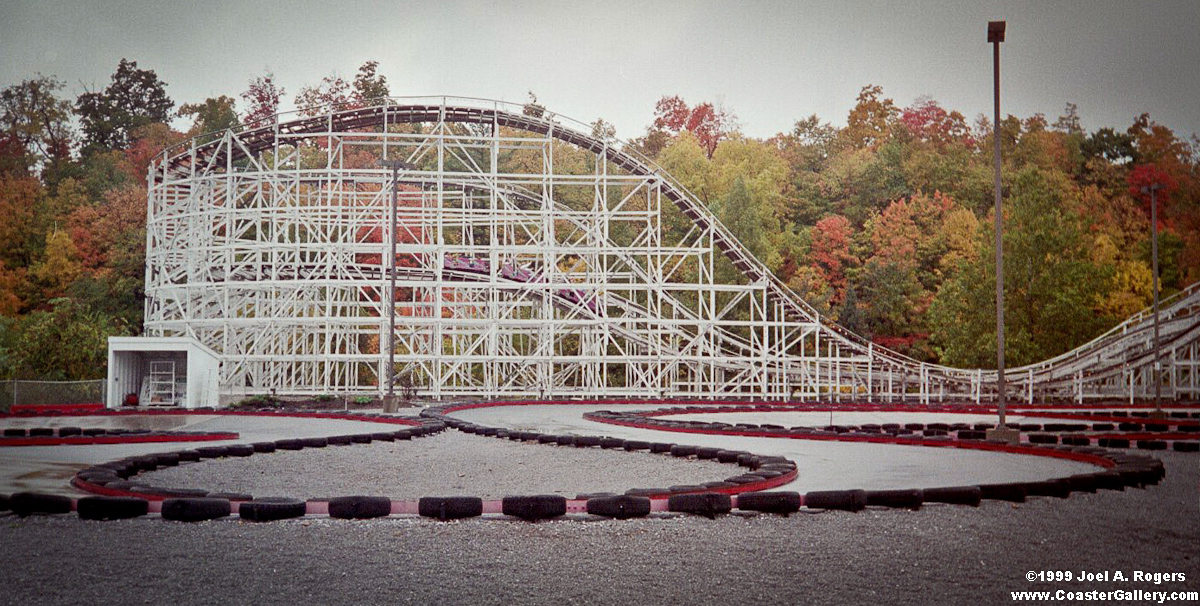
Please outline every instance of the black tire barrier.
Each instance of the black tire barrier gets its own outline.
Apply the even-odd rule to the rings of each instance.
[[[1083,446],[1091,445],[1091,439],[1085,436],[1063,436],[1061,439],[1062,444],[1066,445]]]
[[[413,432],[407,428],[403,430],[398,430],[393,433],[395,440],[399,440],[403,441],[407,440],[411,440],[413,436]]]
[[[201,447],[196,449],[201,458],[218,458],[226,456],[226,447],[222,446],[210,446],[206,447]]]
[[[1180,452],[1200,452],[1200,442],[1175,441],[1173,444],[1173,450]]]
[[[737,496],[737,508],[741,510],[756,511],[779,514],[786,516],[799,511],[803,501],[801,496],[797,492],[780,491],[778,492],[750,492],[742,493]]]
[[[803,500],[805,507],[815,509],[841,510],[855,512],[863,510],[866,506],[866,492],[862,490],[835,490],[831,491],[817,491],[806,493]]]
[[[33,428],[28,430],[28,437],[50,437],[54,436],[55,431],[51,428]]]
[[[155,459],[159,467],[177,466],[181,459],[179,453],[160,453],[152,455]]]
[[[904,424],[903,428],[908,430],[915,431],[920,431],[925,429],[925,425],[921,423],[908,423]]]
[[[274,442],[276,449],[283,450],[297,451],[304,448],[302,441],[298,439],[281,439]]]
[[[527,521],[536,521],[558,517],[566,514],[567,503],[566,498],[558,495],[534,495],[530,496],[511,496],[502,498],[502,514],[512,516]]]
[[[420,516],[433,518],[443,521],[482,516],[483,508],[482,499],[477,497],[458,496],[456,497],[423,497],[418,500],[418,512]]]
[[[670,443],[651,443],[649,446],[649,451],[652,453],[668,453],[674,444]]]
[[[714,489],[735,488],[739,486],[738,484],[722,481],[712,481],[708,482],[705,482],[700,485],[704,486],[707,489]]]
[[[1169,430],[1169,425],[1162,423],[1147,423],[1144,425],[1145,431],[1152,432],[1165,432]],[[30,430],[30,435],[33,435],[32,430]]]
[[[988,500],[999,500],[1011,502],[1025,502],[1027,494],[1025,483],[999,483],[997,484],[984,484],[979,486],[981,493],[981,498]]]
[[[72,506],[72,499],[65,496],[31,492],[22,492],[9,495],[9,508],[15,514],[21,517],[37,514],[59,514],[70,513]]]
[[[394,433],[388,432],[379,432],[375,433],[369,434],[372,440],[375,441],[393,442],[395,438]]]
[[[69,437],[78,436],[82,435],[82,429],[78,427],[70,426],[67,426],[58,428],[58,437]]]
[[[623,448],[625,442],[623,439],[612,437],[604,437],[600,439],[599,446],[604,449],[612,449]]]
[[[697,447],[696,449],[695,456],[699,459],[715,459],[716,455],[721,449],[714,447]]]
[[[0,512],[11,511],[10,497],[4,494],[0,494]]]
[[[352,444],[352,437],[349,435],[337,435],[335,436],[329,436],[326,438],[328,445],[335,446],[347,446]]]
[[[275,442],[257,442],[250,445],[255,453],[271,453],[275,452],[277,448]]]
[[[1138,449],[1147,450],[1165,450],[1167,446],[1166,442],[1161,440],[1138,440],[1136,444]]]
[[[388,497],[372,496],[347,496],[330,499],[328,506],[329,517],[340,519],[369,519],[387,516],[391,514],[391,501]]]
[[[957,432],[957,438],[961,440],[982,440],[986,439],[986,432],[981,430],[961,430]]]
[[[310,437],[308,438],[301,438],[300,442],[304,448],[323,448],[329,445],[326,437]]]
[[[1099,480],[1091,472],[1086,474],[1076,474],[1062,479],[1071,493],[1080,492],[1091,493],[1095,493],[1099,487]]]
[[[1050,434],[1029,434],[1028,437],[1029,442],[1035,444],[1056,444],[1059,440],[1058,436]]]
[[[201,457],[197,451],[193,450],[185,450],[175,453],[179,455],[179,462],[192,462],[199,461]]]
[[[77,516],[81,519],[103,521],[134,518],[146,515],[149,510],[149,502],[145,499],[129,497],[89,496],[80,498],[76,503]]]
[[[672,494],[688,493],[695,492],[703,492],[708,488],[702,485],[672,485],[667,488],[667,491]]]
[[[738,456],[736,461],[738,465],[753,470],[757,469],[762,463],[761,457],[750,453],[745,453]]]
[[[658,495],[668,494],[670,492],[665,488],[633,488],[625,491],[624,495],[635,496],[646,496],[648,497]]]
[[[561,435],[557,436],[555,441],[558,445],[563,446],[573,446],[575,443],[575,436],[569,435]]]
[[[730,495],[718,493],[691,493],[671,495],[668,499],[668,511],[700,515],[713,520],[717,515],[729,513],[732,509],[732,499]]]
[[[575,445],[578,447],[599,447],[601,443],[601,438],[598,436],[578,436],[575,441]]]
[[[225,447],[227,456],[236,457],[247,457],[252,455],[256,452],[252,444],[233,444]]]
[[[761,482],[765,478],[754,474],[739,474],[741,475],[732,476],[724,479],[723,481],[739,485]]]
[[[307,506],[306,502],[298,499],[282,497],[264,497],[240,503],[238,509],[238,514],[241,519],[256,522],[274,521],[305,516]]]
[[[1128,422],[1118,423],[1118,429],[1121,431],[1141,431],[1143,427],[1141,423]]]
[[[81,430],[81,435],[86,436],[99,436],[104,435],[108,432],[102,428],[86,428]]]
[[[611,496],[590,498],[586,502],[587,513],[594,515],[622,520],[648,516],[651,510],[651,500],[645,497],[626,495]]]
[[[539,434],[536,438],[537,443],[542,444],[557,443],[557,436],[550,434]]]
[[[744,454],[740,451],[720,450],[715,457],[719,463],[736,463],[739,455]]]
[[[669,449],[669,453],[673,456],[678,457],[687,457],[695,455],[697,446],[676,444]]]
[[[194,522],[211,520],[226,517],[231,514],[231,502],[225,499],[201,497],[188,497],[186,498],[169,498],[162,501],[161,515],[164,520],[187,522]]]
[[[1116,426],[1112,423],[1092,423],[1092,431],[1112,431]]]
[[[3,437],[26,437],[26,430],[21,428],[7,428],[3,430]]]
[[[982,500],[981,489],[977,486],[961,486],[959,487],[941,487],[922,490],[923,498],[926,503],[941,503],[959,505],[978,506]]]
[[[1130,444],[1130,440],[1123,438],[1099,438],[1099,445],[1102,447],[1124,449],[1129,448]]]
[[[159,465],[158,460],[155,456],[149,455],[145,456],[134,457],[132,461],[137,467],[138,471],[153,471],[157,469]]]
[[[650,443],[646,441],[626,440],[623,446],[626,451],[646,450],[650,450]]]
[[[1041,496],[1067,499],[1071,491],[1069,483],[1062,479],[1053,479],[1051,480],[1028,482],[1025,485],[1027,496]]]
[[[919,489],[892,489],[890,490],[874,490],[866,491],[867,505],[903,509],[909,509],[916,510],[920,509],[924,501],[923,491]]]

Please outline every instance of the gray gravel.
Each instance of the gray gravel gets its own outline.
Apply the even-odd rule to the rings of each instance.
[[[385,495],[397,499],[415,499],[425,496],[471,495],[493,500],[511,494],[559,494],[570,497],[587,492],[621,492],[634,487],[663,487],[720,480],[746,471],[735,465],[706,460],[688,460],[661,454],[556,446],[510,441],[449,430],[414,440],[257,454],[246,458],[209,459],[139,475],[137,479],[157,486],[199,488],[215,491],[312,498],[359,494]],[[305,472],[316,469],[320,475]]]
[[[834,512],[791,516],[724,517],[715,521],[689,517],[619,521],[568,520],[535,524],[480,519],[448,523],[410,517],[358,522],[314,518],[267,524],[242,523],[234,518],[197,524],[165,522],[154,517],[118,522],[83,522],[69,516],[0,519],[0,604],[171,603],[181,605],[226,602],[280,604],[744,604],[859,603],[914,604],[945,603],[1010,604],[1010,590],[1200,590],[1200,536],[1198,498],[1200,467],[1196,455],[1161,453],[1169,472],[1163,483],[1150,489],[1075,495],[1066,500],[1039,498],[1022,505],[986,501],[982,507],[928,506],[920,511],[872,510],[857,514]],[[1031,570],[1184,572],[1186,583],[1029,583],[1024,576]]]

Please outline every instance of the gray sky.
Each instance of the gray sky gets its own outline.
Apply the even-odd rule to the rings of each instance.
[[[589,123],[600,116],[613,123],[624,140],[643,134],[659,97],[676,93],[690,103],[718,101],[737,114],[746,135],[766,138],[810,114],[842,126],[862,86],[876,83],[902,107],[925,94],[974,121],[979,113],[991,114],[991,46],[986,43],[986,21],[1008,20],[1007,42],[1002,45],[1002,112],[1025,117],[1041,111],[1053,122],[1068,101],[1077,103],[1086,130],[1108,126],[1124,130],[1141,111],[1185,137],[1200,131],[1200,2],[1195,0],[1035,1],[864,0],[769,2],[765,1],[613,2],[431,0],[423,2],[309,1],[257,3],[230,1],[0,0],[0,87],[40,73],[66,80],[70,95],[103,88],[122,56],[158,73],[177,105],[223,94],[237,97],[251,78],[271,69],[289,93],[285,108],[299,88],[334,72],[350,80],[362,62],[375,58],[395,95],[449,94],[524,102],[530,89],[552,111]]]

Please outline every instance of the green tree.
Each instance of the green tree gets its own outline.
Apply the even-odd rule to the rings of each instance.
[[[1013,366],[1028,364],[1062,353],[1092,337],[1104,327],[1104,319],[1092,311],[1100,302],[1109,281],[1105,271],[1090,260],[1090,242],[1077,215],[1068,211],[1072,197],[1079,194],[1063,173],[1030,167],[1015,175],[1004,222],[1006,361]],[[993,235],[988,221],[980,242],[981,254],[967,263],[957,275],[943,283],[931,308],[932,339],[944,363],[959,366],[995,368],[995,283]]]
[[[11,376],[18,379],[78,380],[103,378],[106,366],[107,337],[127,334],[126,328],[117,321],[66,298],[52,300],[48,311],[38,310],[22,318],[12,330],[15,334],[6,339],[12,344],[8,353]]]
[[[205,133],[211,133],[210,138],[220,137],[219,132],[227,129],[236,128],[239,124],[234,99],[227,96],[223,95],[215,98],[209,98],[201,103],[182,105],[178,111],[180,117],[193,117],[193,123],[190,134],[194,136]]]
[[[85,155],[93,151],[125,149],[131,143],[133,131],[141,126],[156,122],[168,122],[174,103],[165,92],[165,83],[161,82],[153,70],[137,69],[137,61],[129,61],[123,58],[120,62],[110,84],[101,92],[85,92],[76,100],[76,110],[83,131]]]

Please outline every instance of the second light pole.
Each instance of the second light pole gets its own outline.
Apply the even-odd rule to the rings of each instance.
[[[388,259],[389,288],[387,293],[389,326],[387,333],[386,345],[388,353],[388,361],[385,376],[387,387],[384,403],[384,412],[397,412],[397,403],[394,393],[395,371],[394,359],[395,355],[394,341],[395,329],[395,310],[396,274],[395,267],[397,248],[397,215],[399,184],[398,176],[399,170],[416,168],[411,164],[399,159],[384,159],[379,162],[380,166],[392,169],[392,191],[390,209],[390,226],[388,232],[390,243],[390,252]]]

